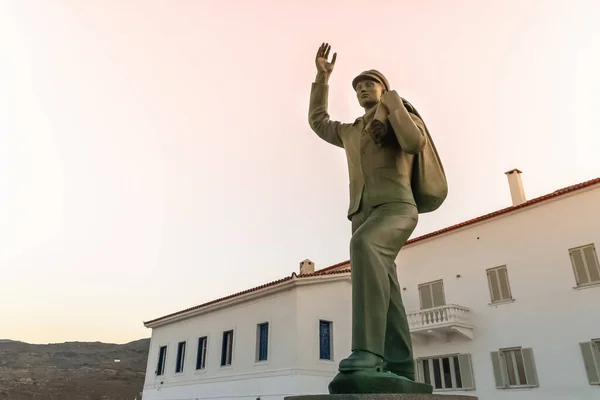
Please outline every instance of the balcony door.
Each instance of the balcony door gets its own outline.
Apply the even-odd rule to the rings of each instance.
[[[419,285],[419,293],[421,309],[427,309],[446,305],[445,297],[444,293],[443,280],[434,281],[426,283]]]

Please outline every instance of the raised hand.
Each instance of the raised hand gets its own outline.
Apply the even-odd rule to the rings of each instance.
[[[331,74],[334,68],[336,60],[337,53],[333,54],[331,62],[328,61],[330,51],[331,47],[328,43],[323,43],[319,48],[316,57],[315,62],[318,73],[322,73]]]

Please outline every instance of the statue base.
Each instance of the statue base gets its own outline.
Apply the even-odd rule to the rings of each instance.
[[[285,397],[284,400],[477,400],[478,397],[458,395],[432,394],[334,394],[332,395],[317,395],[291,396]]]
[[[433,390],[432,386],[428,384],[413,381],[404,377],[388,372],[367,371],[342,372],[338,373],[330,383],[329,388],[330,394],[360,394],[358,393],[373,394],[382,393],[389,394],[394,393],[417,394],[431,394]]]

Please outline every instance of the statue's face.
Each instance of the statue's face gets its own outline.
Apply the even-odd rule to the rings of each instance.
[[[384,92],[384,88],[382,84],[373,80],[364,80],[359,82],[356,87],[356,93],[359,103],[362,107],[367,109],[372,107],[379,103],[381,97]]]

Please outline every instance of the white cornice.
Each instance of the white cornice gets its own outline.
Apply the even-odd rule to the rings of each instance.
[[[153,321],[145,322],[144,326],[148,328],[155,328],[193,317],[236,305],[268,296],[287,290],[292,290],[299,286],[351,279],[349,271],[348,273],[339,273],[327,275],[320,275],[305,277],[298,277],[295,273],[289,280],[260,289],[226,299],[201,307],[187,311],[180,312],[170,316]]]

